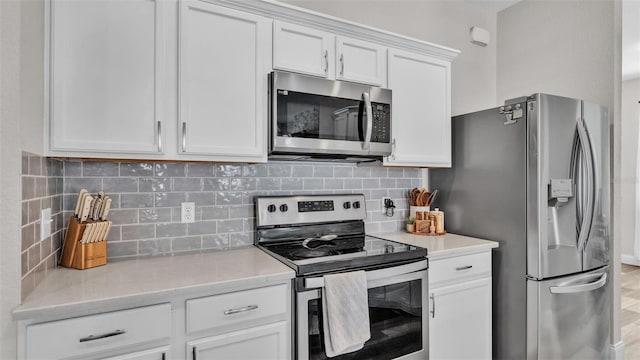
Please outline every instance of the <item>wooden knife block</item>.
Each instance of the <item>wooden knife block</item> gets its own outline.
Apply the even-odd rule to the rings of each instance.
[[[86,228],[86,224],[80,224],[74,216],[70,217],[64,241],[60,263],[61,266],[69,268],[85,269],[107,264],[107,240],[83,244],[80,241]]]

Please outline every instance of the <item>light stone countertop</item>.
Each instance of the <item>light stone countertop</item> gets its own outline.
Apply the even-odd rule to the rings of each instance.
[[[235,290],[239,288],[259,287],[263,284],[291,279],[295,277],[295,271],[257,248],[251,246],[221,251],[207,252],[192,254],[165,256],[111,262],[104,266],[83,270],[60,268],[49,274],[24,302],[13,311],[14,319],[49,319],[83,315],[166,302],[178,296],[201,296]]]
[[[481,239],[449,233],[441,236],[430,236],[416,235],[405,232],[392,232],[388,233],[374,233],[369,235],[403,243],[416,246],[422,247],[427,249],[427,258],[434,259],[461,255],[485,251],[488,251],[499,246],[498,242]]]

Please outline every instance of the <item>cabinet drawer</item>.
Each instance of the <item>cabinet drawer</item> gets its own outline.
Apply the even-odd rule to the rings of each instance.
[[[27,354],[27,359],[55,359],[86,355],[132,345],[163,339],[169,339],[171,332],[171,304],[163,304],[133,309],[113,312],[45,323],[28,326],[26,330]]]
[[[240,291],[186,301],[187,321],[187,333],[215,328],[245,321],[250,321],[286,313],[289,294],[286,284]]]
[[[443,282],[454,281],[461,279],[476,277],[484,275],[491,276],[491,252],[484,252],[475,254],[465,255],[444,259],[436,259],[430,261],[429,274],[429,282],[432,284]]]

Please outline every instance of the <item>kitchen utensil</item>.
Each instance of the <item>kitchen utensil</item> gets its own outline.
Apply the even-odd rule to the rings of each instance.
[[[83,199],[85,194],[88,194],[88,190],[84,189],[81,189],[79,192],[78,196],[74,213],[75,216],[78,217],[78,215],[81,209],[81,207],[83,204]]]
[[[427,202],[425,206],[430,206],[435,200],[438,194],[438,190],[436,188],[430,195],[427,200]]]
[[[79,218],[80,222],[84,222],[88,219],[90,212],[91,208],[91,204],[93,200],[92,196],[88,194],[86,194],[83,201],[82,210],[80,211]]]
[[[99,220],[100,215],[103,204],[103,199],[102,199],[99,194],[98,196],[94,201],[93,207],[91,213],[91,219],[95,221]]]
[[[106,220],[111,206],[112,200],[109,196],[106,196],[103,201],[103,202],[99,218],[101,220]]]

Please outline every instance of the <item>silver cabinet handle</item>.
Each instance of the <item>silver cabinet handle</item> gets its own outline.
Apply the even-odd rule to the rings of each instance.
[[[365,109],[367,117],[366,129],[364,143],[363,141],[362,148],[364,150],[369,150],[372,136],[373,123],[372,106],[370,99],[370,94],[365,92],[361,94],[365,105]]]
[[[432,305],[432,309],[430,311],[433,319],[434,317],[435,319],[435,295],[432,293],[430,296],[431,301]]]
[[[324,71],[326,75],[328,72],[329,61],[328,60],[328,50],[325,50],[324,53],[325,68]]]
[[[466,265],[468,266],[457,267],[456,270],[459,271],[470,269],[472,268],[472,265]]]
[[[600,288],[606,284],[607,278],[607,274],[603,273],[601,277],[597,281],[590,283],[578,285],[562,286],[550,286],[550,292],[554,294],[565,294],[583,292],[592,291]]]
[[[84,342],[93,341],[110,337],[121,335],[126,333],[126,330],[120,329],[119,329],[112,332],[104,334],[98,335],[90,335],[86,337],[78,339],[80,343]]]
[[[232,309],[231,309],[224,311],[224,315],[229,315],[244,312],[255,310],[259,308],[259,306],[257,305],[251,305],[240,308]]]
[[[390,157],[393,160],[397,159],[396,158],[395,154],[396,150],[396,141],[395,137],[392,141],[392,151]]]
[[[182,122],[182,152],[186,152],[186,135],[187,127],[186,122]]]
[[[340,75],[344,76],[344,55],[342,54],[341,53],[340,58],[341,68]]]
[[[162,153],[162,125],[161,121],[157,121],[157,127],[158,145],[158,152]]]

